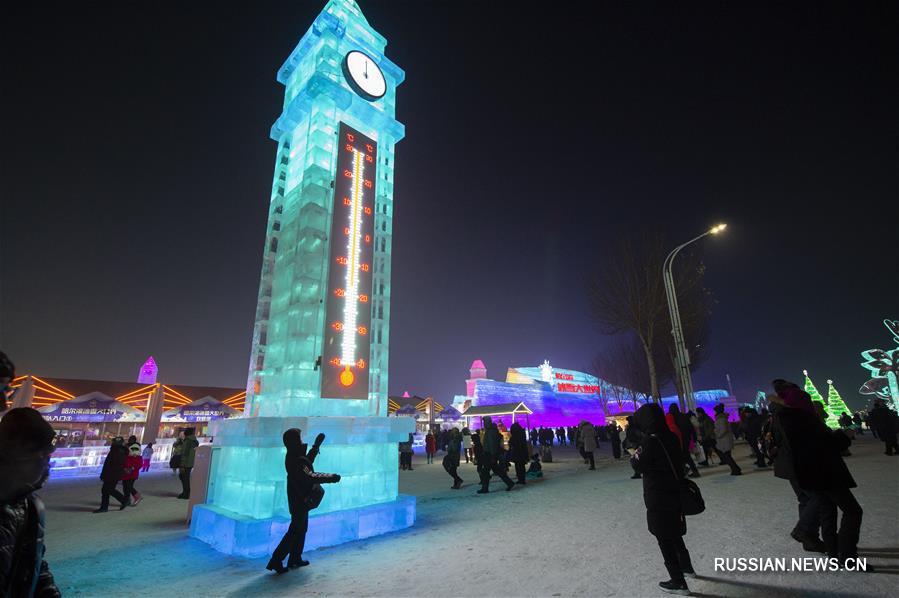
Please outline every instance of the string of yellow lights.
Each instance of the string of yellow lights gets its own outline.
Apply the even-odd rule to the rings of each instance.
[[[193,400],[189,398],[175,390],[171,388],[164,384],[163,386],[164,391],[167,391],[166,394],[169,394],[174,397],[180,398],[188,403]]]
[[[115,400],[122,402],[124,402],[128,399],[134,398],[134,397],[139,395],[139,398],[142,399],[147,395],[155,390],[157,385],[156,384],[152,384],[134,390],[119,396],[115,397]]]
[[[51,395],[55,395],[61,397],[60,401],[74,399],[75,395],[55,386],[36,376],[32,376],[32,379],[35,383],[35,392],[40,391]]]
[[[242,391],[224,399],[222,399],[222,403],[228,405],[231,403],[238,403],[244,401],[246,397],[246,391]]]

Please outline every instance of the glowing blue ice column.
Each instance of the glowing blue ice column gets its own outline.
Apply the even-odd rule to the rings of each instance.
[[[283,430],[297,426],[309,440],[322,431],[328,438],[315,465],[318,470],[341,473],[341,483],[327,486],[325,498],[311,519],[306,549],[362,538],[414,524],[415,498],[398,495],[397,446],[415,428],[412,418],[387,417],[388,336],[393,199],[394,147],[404,136],[404,126],[395,119],[395,90],[405,77],[403,71],[384,56],[386,40],[373,30],[353,0],[330,0],[277,74],[286,89],[283,111],[270,132],[278,145],[251,355],[245,417],[211,424],[215,443],[206,504],[195,507],[190,534],[229,554],[260,556],[270,553],[286,528],[289,519],[285,486]]]

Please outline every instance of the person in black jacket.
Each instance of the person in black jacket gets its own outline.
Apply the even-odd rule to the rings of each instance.
[[[671,593],[690,595],[684,576],[696,577],[683,537],[686,533],[686,523],[680,500],[680,485],[685,473],[679,440],[668,428],[662,408],[657,403],[642,405],[633,416],[633,423],[643,435],[640,445],[632,459],[634,469],[642,474],[644,500],[647,510],[647,520],[649,532],[656,537],[670,580],[658,583],[661,590]]]
[[[801,543],[804,549],[811,552],[826,552],[826,547],[819,537],[820,522],[819,501],[814,495],[800,486],[796,478],[791,448],[784,432],[785,427],[793,427],[792,420],[805,417],[802,412],[786,406],[780,396],[776,394],[769,396],[772,418],[766,437],[767,453],[774,461],[774,475],[779,478],[788,480],[797,498],[799,519],[790,534],[792,538]],[[782,393],[785,387],[780,386]]]
[[[527,443],[524,429],[519,423],[515,422],[510,426],[510,435],[509,446],[511,454],[511,460],[515,466],[517,483],[522,485],[526,484],[526,465],[529,459]]]
[[[766,466],[765,459],[759,447],[759,442],[764,419],[753,407],[747,407],[743,409],[741,414],[744,425],[744,436],[756,461],[755,466],[761,468]]]
[[[13,396],[16,391],[12,388],[11,384],[15,378],[15,366],[5,353],[0,350],[0,413],[6,410],[8,405],[8,401],[11,401]]]
[[[852,417],[852,421],[859,435],[864,435],[864,431],[863,422],[860,412],[856,412]]]
[[[116,489],[117,484],[123,478],[127,451],[122,437],[114,437],[100,473],[100,478],[103,482],[101,490],[101,506],[92,513],[103,513],[108,511],[109,499],[111,495],[120,502],[120,510],[125,509],[129,504],[129,499]]]
[[[460,464],[460,455],[462,448],[462,435],[458,428],[452,428],[448,433],[448,440],[446,448],[446,454],[442,462],[445,470],[453,479],[453,484],[452,489],[461,489],[463,482],[462,478],[458,474],[458,468]]]
[[[818,417],[809,395],[795,384],[778,379],[773,386],[787,408],[781,410],[779,424],[791,455],[790,463],[799,487],[819,500],[822,538],[830,557],[839,557],[842,561],[857,558],[857,546],[863,512],[850,489],[857,486],[840,454],[850,446],[851,440],[841,431],[830,430]],[[837,508],[843,513],[837,533]],[[775,465],[782,458],[779,453]]]
[[[286,572],[290,568],[298,568],[309,564],[302,556],[309,519],[309,511],[317,507],[325,493],[318,484],[337,483],[342,478],[339,474],[315,473],[313,463],[325,438],[323,433],[318,434],[312,449],[307,452],[307,445],[302,443],[301,430],[292,427],[283,433],[283,441],[286,448],[285,467],[287,474],[287,492],[289,509],[291,516],[290,526],[267,564],[266,569],[275,571],[279,574]],[[283,561],[289,554],[288,565],[284,568]]]
[[[883,441],[885,445],[885,454],[891,456],[895,454],[899,456],[899,444],[897,444],[897,418],[895,412],[889,410],[881,399],[874,402],[874,408],[868,413],[869,421],[869,426],[874,432],[876,437]]]
[[[473,458],[479,478],[481,478],[483,474],[484,457],[483,453],[483,449],[480,438],[480,434],[475,430],[470,436],[472,444],[472,448],[471,449]]]
[[[36,410],[29,408],[10,409],[0,422],[0,596],[31,598],[57,598],[61,595],[44,558],[44,507],[35,493],[49,477],[49,462],[55,434],[51,427]]]
[[[610,439],[613,457],[616,459],[621,459],[621,439],[620,434],[621,430],[616,421],[611,421],[606,428],[609,439]]]
[[[489,492],[489,483],[491,476],[491,472],[500,477],[507,487],[507,491],[513,490],[515,484],[509,477],[503,468],[499,464],[499,459],[502,448],[502,440],[498,428],[492,421],[491,416],[485,416],[482,420],[484,435],[484,439],[482,448],[483,454],[483,466],[481,478],[481,488],[476,493],[484,494]]]

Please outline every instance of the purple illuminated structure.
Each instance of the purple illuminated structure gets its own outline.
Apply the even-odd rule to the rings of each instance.
[[[158,368],[155,361],[152,356],[149,356],[145,363],[141,366],[137,382],[141,384],[155,384],[157,380]]]
[[[632,400],[620,400],[613,385],[592,375],[572,370],[554,368],[546,361],[538,367],[517,367],[508,369],[505,381],[488,379],[486,367],[481,360],[475,360],[471,365],[469,377],[466,381],[467,394],[454,397],[453,406],[464,414],[471,407],[497,406],[497,415],[490,414],[495,421],[501,421],[508,427],[512,422],[512,416],[498,413],[513,404],[523,403],[533,412],[526,417],[516,414],[516,420],[523,425],[554,427],[575,425],[585,420],[597,425],[605,424],[607,418],[617,418],[632,414],[636,408]],[[706,390],[694,392],[696,403],[712,416],[715,404],[723,403],[731,419],[735,418],[736,402],[725,390]],[[662,397],[662,407],[667,411],[669,405],[678,402],[678,396]],[[481,423],[475,418],[471,425],[478,427]],[[640,399],[637,406],[646,402]]]
[[[487,368],[481,360],[475,360],[471,365],[469,377],[466,382],[467,395],[455,397],[453,406],[463,413],[471,407],[499,406],[522,402],[534,413],[526,417],[516,416],[516,420],[525,425],[554,427],[576,425],[583,420],[602,425],[605,421],[602,397],[601,381],[594,376],[581,372],[554,368],[545,361],[541,366],[509,368],[504,382],[486,378]],[[507,426],[512,424],[512,416],[499,414],[492,416],[495,421],[501,421]],[[473,425],[478,426],[479,422],[475,421]]]

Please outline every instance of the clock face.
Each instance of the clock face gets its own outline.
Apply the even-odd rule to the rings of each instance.
[[[362,52],[354,50],[348,53],[343,62],[344,73],[350,85],[357,94],[370,101],[376,100],[384,96],[386,92],[386,81],[382,72],[375,62],[367,55]]]

